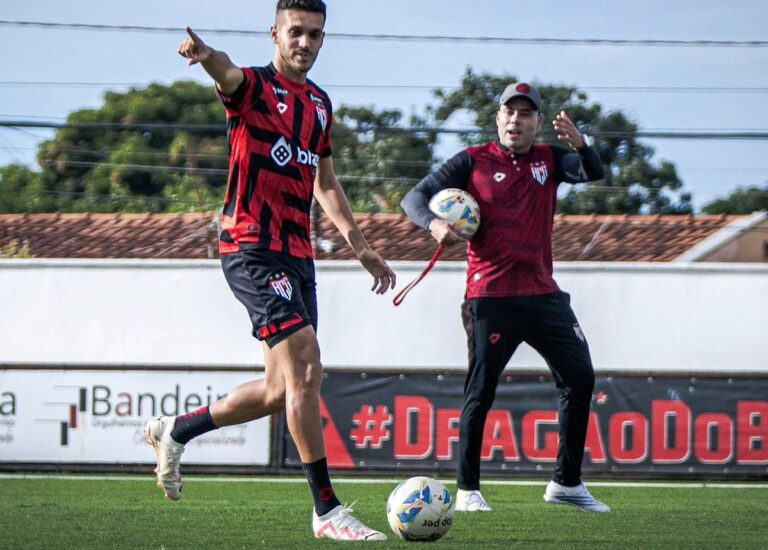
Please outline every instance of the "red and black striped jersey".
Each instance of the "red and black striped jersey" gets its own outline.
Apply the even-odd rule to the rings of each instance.
[[[315,177],[319,159],[331,156],[331,141],[332,105],[327,94],[308,79],[305,84],[294,83],[279,73],[271,62],[267,67],[243,68],[244,80],[238,89],[228,97],[218,93],[227,113],[229,149],[229,171],[227,191],[221,221],[220,254],[234,253],[243,248],[267,249],[301,258],[313,257],[310,239],[310,211]]]

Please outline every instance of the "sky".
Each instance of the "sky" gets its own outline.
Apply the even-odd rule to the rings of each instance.
[[[327,38],[310,77],[329,92],[335,105],[361,105],[420,113],[433,99],[431,89],[457,87],[465,70],[513,75],[521,80],[576,86],[607,111],[622,111],[646,131],[768,132],[768,43],[756,46],[557,44],[478,41],[353,39],[333,36],[339,34],[525,38],[768,42],[768,1],[655,0],[610,2],[606,0],[555,1],[484,0],[478,3],[462,0],[328,0]],[[179,28],[178,32],[126,32],[41,28],[0,23],[0,120],[63,121],[69,112],[102,105],[104,91],[186,79],[211,83],[200,66],[188,67],[176,51],[188,24],[213,47],[226,51],[237,65],[264,65],[272,59],[274,47],[266,36],[206,33],[204,29],[267,31],[274,18],[274,0],[133,0],[125,3],[108,0],[3,0],[0,4],[0,20]],[[667,160],[674,163],[697,212],[707,203],[741,188],[768,183],[768,138],[748,140],[642,139],[655,150],[654,161]],[[33,166],[38,143],[52,135],[49,130],[0,127],[0,166],[17,161]],[[462,147],[454,138],[444,137],[437,148],[438,157],[449,158]],[[467,127],[459,117],[447,121],[448,126]]]

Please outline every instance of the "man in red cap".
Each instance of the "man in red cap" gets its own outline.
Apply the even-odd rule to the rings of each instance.
[[[461,234],[448,222],[438,218],[427,208],[430,198],[444,188],[462,188],[476,198],[482,215],[479,230],[468,243],[468,264],[462,317],[468,336],[469,362],[460,421],[458,483],[456,511],[491,511],[480,491],[480,456],[486,416],[492,405],[500,376],[519,344],[526,342],[545,358],[560,393],[560,430],[556,469],[543,497],[549,503],[569,504],[590,512],[609,512],[609,507],[592,497],[580,477],[592,393],[595,379],[587,341],[571,308],[569,295],[560,290],[553,277],[552,252],[552,229],[559,183],[578,183],[602,179],[603,170],[599,155],[563,110],[552,123],[559,139],[570,148],[533,143],[543,124],[540,92],[528,83],[512,83],[503,90],[496,118],[498,138],[493,142],[463,150],[417,184],[403,199],[402,206],[412,221],[430,232],[438,243],[456,240]]]

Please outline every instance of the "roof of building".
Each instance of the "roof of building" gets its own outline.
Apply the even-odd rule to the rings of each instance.
[[[216,216],[210,213],[154,214],[55,214],[0,214],[0,251],[10,248],[25,249],[30,257],[43,258],[168,258],[201,259],[218,257]],[[698,244],[744,216],[725,216],[557,215],[554,220],[553,253],[554,261],[635,261],[666,262],[673,261]],[[403,214],[355,214],[358,224],[372,247],[389,260],[429,260],[437,246],[428,233],[415,226]],[[353,259],[354,255],[339,233],[325,216],[321,216],[314,224],[317,259]],[[465,246],[459,244],[447,248],[442,258],[446,260],[463,260],[466,256]]]

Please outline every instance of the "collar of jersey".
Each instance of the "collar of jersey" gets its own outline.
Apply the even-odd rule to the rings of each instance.
[[[280,84],[295,91],[300,91],[306,88],[309,84],[309,79],[303,84],[299,84],[292,81],[280,73],[279,72],[271,61],[267,67],[272,74],[274,78],[278,80]]]
[[[514,155],[515,158],[520,159],[526,159],[530,157],[533,153],[536,143],[532,144],[528,151],[524,153],[516,153],[509,148],[503,145],[498,138],[494,142],[500,154],[506,157],[510,157]]]

